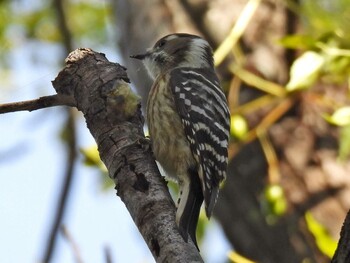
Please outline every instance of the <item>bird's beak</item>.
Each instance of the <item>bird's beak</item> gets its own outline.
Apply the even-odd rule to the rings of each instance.
[[[144,53],[146,54],[131,55],[130,58],[139,59],[137,60],[142,60],[146,58],[149,54],[150,53]]]

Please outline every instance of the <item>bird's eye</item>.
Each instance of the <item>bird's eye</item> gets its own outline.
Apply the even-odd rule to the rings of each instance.
[[[163,47],[166,43],[166,41],[165,40],[161,40],[157,43],[156,47],[158,48]]]

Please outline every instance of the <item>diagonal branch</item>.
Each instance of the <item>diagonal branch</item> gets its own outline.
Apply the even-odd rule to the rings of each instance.
[[[339,243],[335,253],[332,259],[331,263],[344,263],[349,262],[350,258],[350,252],[349,248],[350,244],[350,210],[349,210],[344,221],[343,226],[341,230]]]
[[[101,159],[105,164],[111,178],[115,182],[118,195],[125,204],[139,230],[157,262],[203,262],[196,248],[193,243],[186,243],[179,234],[175,221],[175,207],[164,180],[160,175],[150,149],[149,142],[145,138],[143,132],[143,119],[140,106],[140,98],[132,92],[127,82],[129,81],[124,68],[118,64],[109,62],[103,54],[95,52],[89,49],[78,49],[70,54],[66,60],[67,65],[58,75],[52,83],[58,94],[66,94],[75,98],[77,107],[84,115],[88,127],[97,143]]]

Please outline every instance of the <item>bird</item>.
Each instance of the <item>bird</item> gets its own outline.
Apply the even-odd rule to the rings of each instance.
[[[155,158],[166,173],[167,177],[177,182],[179,186],[179,196],[177,204],[176,221],[179,231],[184,240],[188,243],[188,235],[199,251],[196,236],[196,230],[201,206],[204,201],[206,217],[211,217],[218,196],[220,185],[226,178],[228,159],[228,149],[230,125],[230,113],[225,95],[222,89],[217,75],[215,71],[212,48],[206,40],[198,36],[185,33],[173,33],[165,36],[158,40],[152,48],[147,49],[145,53],[129,56],[142,61],[153,83],[148,96],[146,108],[146,117],[152,148]]]

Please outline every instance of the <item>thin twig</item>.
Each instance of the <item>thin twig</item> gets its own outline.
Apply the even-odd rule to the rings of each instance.
[[[106,263],[113,263],[111,252],[111,250],[109,246],[105,246],[104,248],[105,262]]]
[[[57,234],[59,230],[62,220],[64,216],[68,199],[72,184],[75,160],[76,158],[76,131],[75,126],[74,115],[70,112],[67,117],[66,126],[64,129],[66,130],[68,135],[66,143],[67,147],[67,158],[66,162],[67,166],[65,172],[61,191],[58,203],[52,225],[49,231],[47,246],[45,250],[43,263],[44,262],[46,263],[51,262],[55,247],[57,238]]]
[[[9,112],[26,111],[32,111],[49,107],[66,105],[67,106],[75,106],[75,102],[73,98],[71,96],[67,96],[59,94],[55,94],[55,95],[44,96],[37,99],[30,100],[26,101],[17,102],[2,104],[0,104],[0,114],[9,113]]]
[[[242,68],[240,68],[235,66],[231,66],[230,69],[232,73],[233,73],[246,83],[262,91],[275,96],[280,97],[285,97],[287,93],[285,87],[282,86],[278,84],[264,79]]]
[[[66,239],[67,241],[70,245],[72,249],[73,254],[76,262],[78,263],[82,263],[84,262],[82,259],[79,247],[78,246],[70,232],[65,225],[62,225],[61,227],[61,231],[63,235]]]
[[[278,164],[279,164],[277,155],[275,150],[273,147],[266,130],[260,131],[258,129],[257,134],[260,142],[267,162],[268,164],[268,180],[271,185],[280,183],[280,179],[281,177],[279,168]]]
[[[242,36],[248,24],[251,20],[253,16],[261,1],[262,0],[250,0],[245,6],[236,22],[230,33],[217,49],[214,54],[214,58],[215,64],[216,66],[220,65],[225,58],[230,52],[236,44],[241,36]]]

